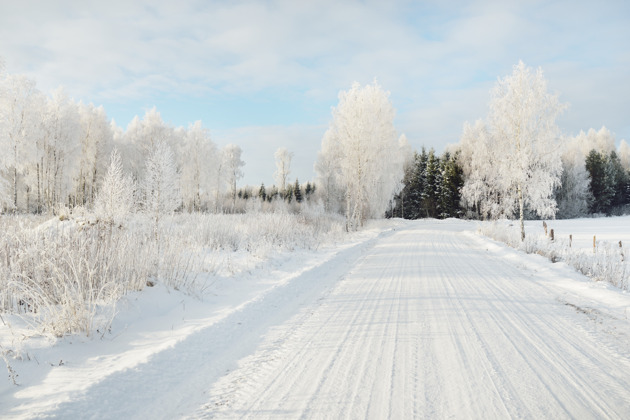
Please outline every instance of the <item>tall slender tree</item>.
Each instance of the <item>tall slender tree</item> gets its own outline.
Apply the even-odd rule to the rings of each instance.
[[[287,182],[290,171],[290,167],[293,153],[289,152],[287,148],[281,147],[274,154],[276,166],[276,171],[274,174],[274,179],[277,185],[281,192],[284,192],[287,186]]]
[[[534,72],[521,61],[514,67],[512,75],[499,80],[492,91],[490,106],[487,122],[487,135],[485,139],[484,155],[472,154],[473,158],[482,159],[473,165],[480,174],[475,174],[469,182],[473,182],[474,188],[465,188],[464,192],[469,202],[492,197],[496,204],[495,214],[500,212],[508,216],[517,215],[520,221],[521,239],[525,238],[524,218],[526,208],[543,217],[551,217],[555,215],[557,207],[553,194],[554,190],[559,184],[562,169],[560,155],[560,134],[555,120],[565,107],[560,103],[557,96],[547,92],[547,83],[540,68]]]
[[[333,111],[333,119],[322,143],[322,150],[317,159],[327,163],[317,167],[331,167],[330,175],[335,177],[334,184],[342,188],[345,196],[346,225],[348,230],[353,230],[362,225],[366,218],[378,217],[384,214],[393,195],[398,192],[403,175],[403,157],[399,147],[393,122],[395,111],[389,99],[389,95],[375,82],[362,88],[358,83],[354,83],[351,89],[339,94],[339,105]],[[322,169],[320,177],[324,175]]]

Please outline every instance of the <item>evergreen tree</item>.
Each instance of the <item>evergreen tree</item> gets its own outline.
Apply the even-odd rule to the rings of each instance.
[[[428,154],[425,171],[424,180],[424,187],[422,191],[422,202],[423,216],[434,218],[438,216],[438,193],[441,175],[439,166],[440,166],[439,158],[435,156],[435,152],[432,148]]]
[[[439,218],[459,217],[463,214],[460,203],[461,197],[460,192],[464,183],[463,170],[458,161],[458,155],[450,155],[447,151],[441,159],[441,169],[442,179],[440,185],[440,198],[439,205],[440,211]]]
[[[588,155],[586,159],[585,165],[590,177],[590,188],[593,198],[590,207],[590,213],[605,213],[609,215],[615,194],[613,182],[611,167],[608,162],[609,159],[605,153],[601,153],[593,149]]]
[[[292,184],[288,184],[284,192],[284,200],[288,202],[290,204],[294,196],[294,187]]]
[[[415,208],[415,213],[413,218],[416,219],[426,217],[426,212],[423,214],[423,197],[426,181],[426,170],[428,159],[428,155],[425,148],[423,146],[421,153],[418,157],[416,169],[415,173],[414,186],[411,193],[412,202]]]
[[[305,188],[305,197],[308,201],[309,196],[314,192],[313,187],[309,181],[306,185]]]
[[[614,192],[611,201],[611,209],[619,209],[628,203],[627,189],[628,179],[628,174],[624,169],[620,159],[614,150],[610,152],[607,166],[612,188]]]
[[[265,201],[267,199],[267,195],[264,184],[262,182],[259,190],[258,195],[261,201]]]
[[[297,178],[296,179],[293,189],[293,192],[296,202],[301,203],[303,200],[302,192],[301,191],[301,187]]]

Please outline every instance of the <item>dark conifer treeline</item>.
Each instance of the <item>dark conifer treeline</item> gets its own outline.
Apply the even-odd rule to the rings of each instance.
[[[394,197],[393,206],[387,213],[387,217],[399,217],[409,219],[462,217],[464,212],[460,204],[460,191],[464,183],[463,171],[457,161],[458,155],[452,155],[447,152],[440,157],[436,155],[433,149],[428,152],[423,148],[421,153],[415,152],[412,164],[406,168],[403,184],[403,189]]]
[[[597,213],[609,215],[623,212],[624,207],[630,204],[630,173],[624,170],[623,166],[616,152],[612,151],[608,154],[594,150],[591,151],[586,158],[585,166],[590,176],[590,191],[592,195],[592,199],[589,206],[590,213]]]
[[[406,168],[402,190],[393,198],[391,207],[385,216],[409,219],[432,218],[442,219],[452,217],[459,218],[466,216],[466,210],[460,203],[460,191],[464,184],[465,178],[459,159],[459,154],[445,153],[438,157],[432,149],[427,151],[423,148],[420,153],[415,152],[412,163]],[[630,172],[625,170],[616,152],[612,150],[609,154],[592,150],[585,160],[585,167],[589,176],[589,190],[590,194],[588,212],[592,214],[602,214],[609,215],[626,213],[630,204]],[[559,187],[556,193],[560,195],[563,187]]]

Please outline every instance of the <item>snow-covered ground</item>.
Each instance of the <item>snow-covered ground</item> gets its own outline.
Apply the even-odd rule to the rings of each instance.
[[[25,339],[13,330],[13,345],[25,360],[11,360],[19,387],[8,381],[0,385],[0,418],[421,418],[628,418],[630,414],[630,295],[605,283],[591,281],[562,263],[553,264],[541,256],[522,253],[475,234],[476,223],[453,220],[429,221],[391,221],[360,233],[347,243],[311,251],[296,251],[268,259],[271,263],[214,283],[201,301],[159,286],[123,298],[111,330],[90,338],[68,337],[50,344],[44,337]]]
[[[610,217],[557,220],[547,221],[548,226],[548,230],[554,229],[554,234],[557,238],[568,239],[571,234],[573,238],[572,245],[579,248],[592,249],[594,235],[597,241],[605,241],[616,244],[621,240],[623,245],[627,244],[630,250],[630,216],[624,216],[622,217]],[[542,221],[528,221],[525,228],[532,233],[539,233],[543,232]]]

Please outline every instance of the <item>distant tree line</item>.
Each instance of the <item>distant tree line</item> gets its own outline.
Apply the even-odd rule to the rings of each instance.
[[[419,152],[414,153],[413,160],[405,169],[402,190],[394,196],[392,206],[387,212],[387,217],[399,217],[409,219],[462,217],[465,213],[461,203],[461,189],[464,183],[462,167],[457,163],[458,155],[446,152],[439,158],[431,148],[428,152],[424,148]]]
[[[621,143],[620,151],[616,150],[614,138],[608,130],[604,128],[597,132],[593,130],[565,140],[565,149],[562,159],[563,171],[560,183],[554,190],[553,196],[558,206],[556,218],[572,218],[593,215],[621,215],[630,211],[630,155],[625,142]],[[386,217],[398,217],[408,219],[433,218],[464,218],[483,219],[484,217],[475,206],[467,206],[462,200],[462,189],[466,180],[459,150],[453,153],[447,151],[438,157],[432,148],[428,151],[423,147],[420,153],[415,152],[412,162],[405,169],[402,189],[392,200],[390,208],[386,213]],[[578,158],[577,163],[566,157],[576,152],[576,145],[586,148],[593,147],[585,156]],[[536,218],[535,214],[526,208],[526,218]]]

